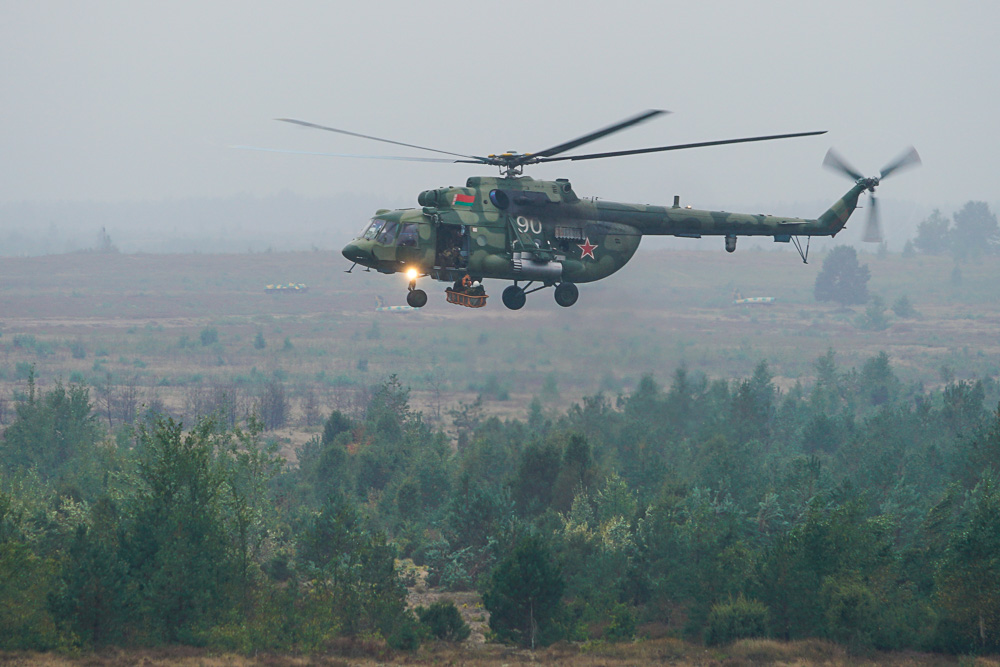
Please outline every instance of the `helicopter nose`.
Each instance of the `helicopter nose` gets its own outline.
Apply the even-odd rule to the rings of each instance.
[[[371,256],[369,253],[362,249],[356,244],[352,242],[348,244],[343,248],[342,253],[349,261],[353,262],[362,263]]]

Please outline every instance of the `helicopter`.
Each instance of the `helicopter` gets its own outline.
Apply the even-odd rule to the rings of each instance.
[[[415,309],[427,305],[427,293],[416,285],[421,277],[454,284],[445,290],[448,302],[474,307],[485,306],[486,293],[480,282],[487,278],[512,282],[501,294],[503,304],[513,311],[523,307],[529,294],[552,287],[557,305],[570,308],[579,300],[579,285],[608,277],[623,267],[634,255],[643,236],[654,235],[692,238],[722,236],[726,252],[735,252],[738,236],[771,236],[775,242],[792,243],[806,263],[811,236],[834,236],[843,229],[865,191],[873,196],[864,240],[881,240],[874,190],[888,175],[921,162],[912,146],[873,177],[863,176],[830,148],[823,163],[855,181],[850,190],[816,219],[698,210],[682,205],[677,195],[670,206],[639,205],[579,197],[568,179],[536,180],[523,174],[525,166],[546,162],[587,160],[742,143],[768,141],[825,134],[826,130],[750,137],[596,153],[564,155],[567,151],[670,112],[653,108],[580,137],[534,153],[508,152],[483,156],[460,154],[372,136],[287,117],[277,120],[305,127],[436,153],[447,157],[418,157],[279,151],[345,157],[486,165],[499,168],[499,177],[471,176],[462,187],[444,187],[422,191],[417,198],[418,208],[378,211],[341,253],[353,263],[348,274],[358,265],[386,274],[403,273],[408,280],[406,302]],[[472,297],[471,285],[480,292]]]

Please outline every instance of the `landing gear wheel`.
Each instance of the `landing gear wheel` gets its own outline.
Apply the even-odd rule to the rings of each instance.
[[[502,296],[502,301],[507,308],[513,310],[517,310],[523,307],[526,301],[526,296],[523,289],[515,285],[511,285],[504,289]]]
[[[579,295],[579,291],[575,284],[567,282],[563,282],[556,286],[554,296],[557,304],[563,307],[569,307],[575,304]]]
[[[425,291],[419,289],[415,289],[408,292],[406,299],[408,305],[414,308],[422,308],[427,302],[428,297]]]

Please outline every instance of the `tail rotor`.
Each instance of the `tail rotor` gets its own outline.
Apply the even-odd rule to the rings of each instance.
[[[863,242],[879,242],[883,240],[878,203],[875,190],[882,180],[894,173],[921,165],[921,160],[916,150],[911,146],[893,160],[884,166],[880,172],[879,176],[871,177],[865,177],[848,163],[832,147],[827,153],[823,161],[823,166],[846,176],[859,185],[863,185],[871,194],[871,203],[863,237]]]

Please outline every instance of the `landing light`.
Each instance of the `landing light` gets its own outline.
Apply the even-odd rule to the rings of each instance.
[[[418,271],[414,268],[409,268],[406,272],[406,277],[411,281],[415,281],[418,276]]]

